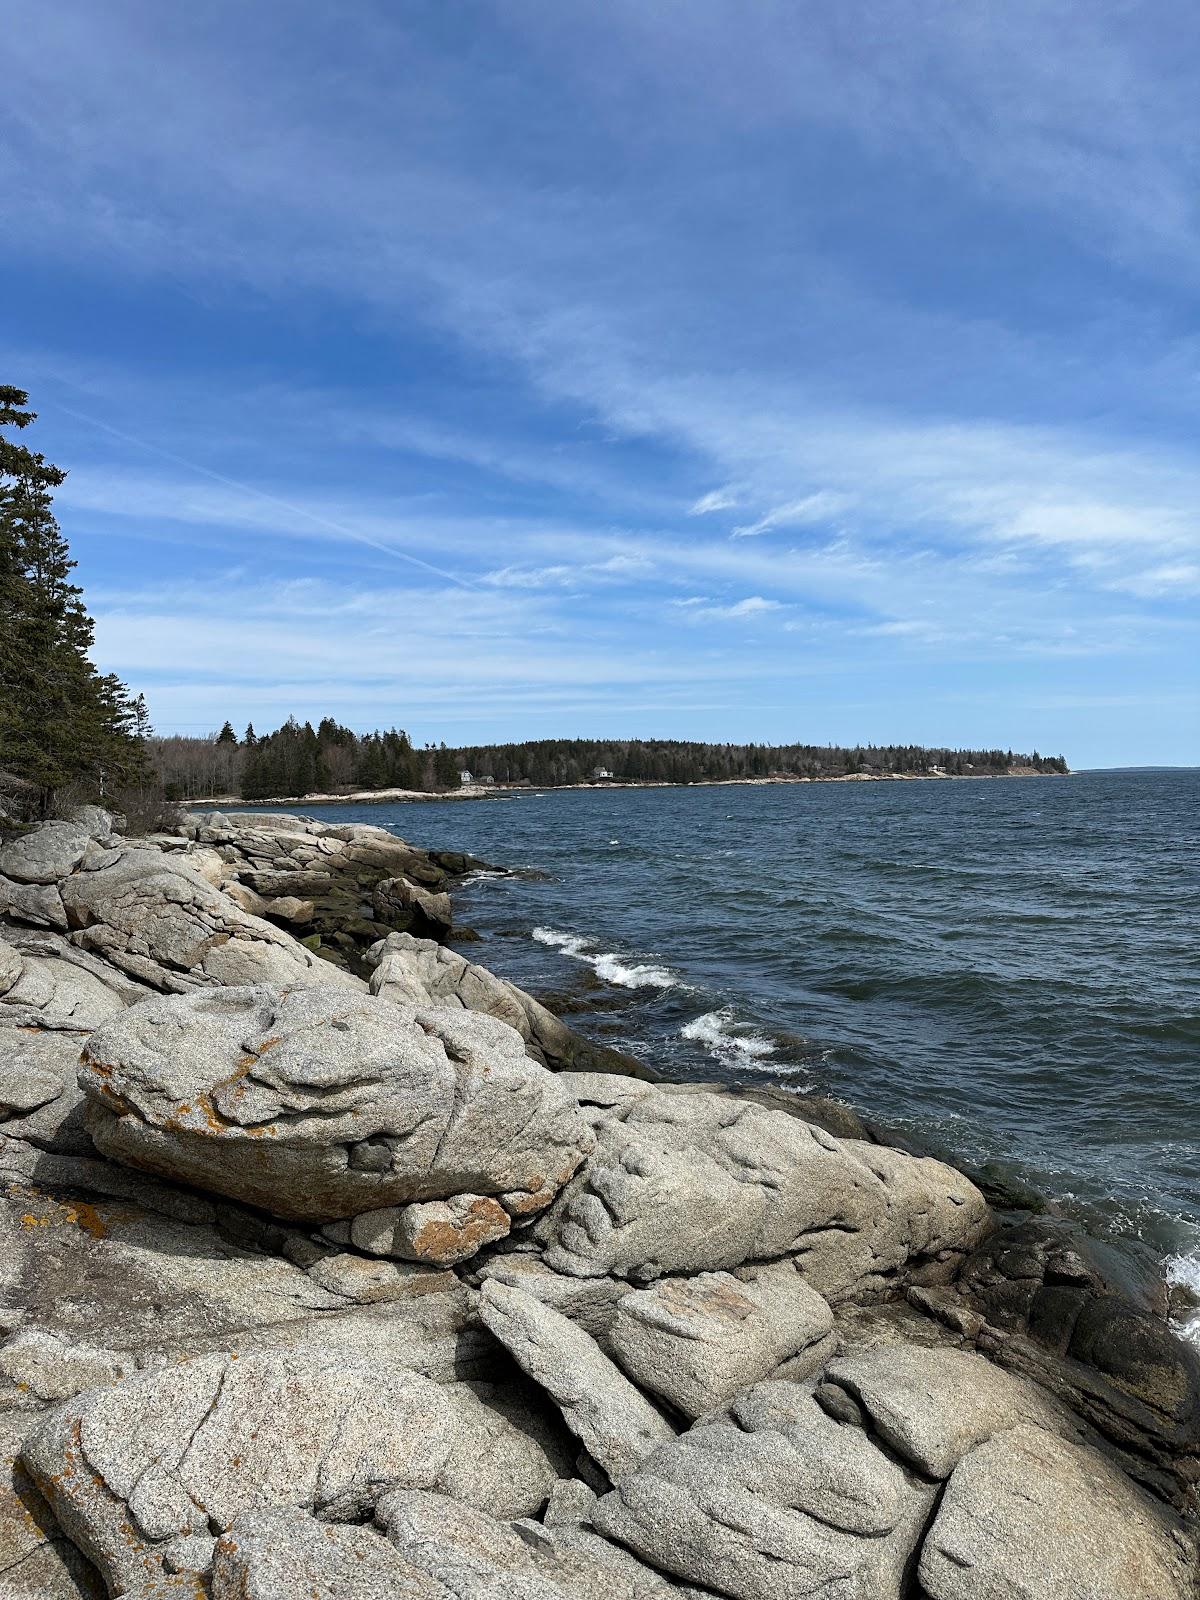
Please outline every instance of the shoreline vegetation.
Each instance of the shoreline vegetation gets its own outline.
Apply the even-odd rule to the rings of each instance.
[[[270,734],[256,734],[252,725],[239,738],[229,721],[208,738],[149,736],[145,745],[148,762],[168,800],[189,804],[222,800],[265,802],[383,798],[388,800],[523,789],[684,786],[705,784],[880,780],[955,777],[1066,775],[1065,758],[1010,750],[888,745],[737,744],[663,739],[598,740],[549,739],[485,746],[416,748],[401,728],[362,734],[328,719],[300,724],[294,717]]]
[[[816,783],[878,783],[924,781],[976,781],[1003,779],[1066,777],[1072,773],[1021,767],[999,772],[950,774],[926,772],[865,773],[807,777],[773,775],[769,777],[708,779],[674,782],[667,780],[596,780],[581,783],[537,785],[523,784],[461,784],[456,788],[425,790],[404,789],[360,790],[248,798],[238,795],[216,795],[187,803],[193,805],[266,807],[282,805],[355,805],[476,800],[534,794],[545,791],[629,790],[742,786],[769,787]]]

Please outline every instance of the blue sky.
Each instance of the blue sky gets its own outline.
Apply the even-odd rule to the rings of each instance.
[[[98,623],[97,659],[146,694],[160,732],[331,714],[359,728],[398,723],[420,740],[600,735],[1037,746],[1083,765],[1200,761],[1200,337],[1196,317],[1200,270],[1200,11],[1173,3],[928,0],[604,0],[428,0],[193,0],[13,0],[5,29],[0,245],[6,380],[31,390],[38,447],[71,471],[57,503]]]

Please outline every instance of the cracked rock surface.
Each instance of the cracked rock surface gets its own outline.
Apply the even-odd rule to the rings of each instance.
[[[828,1303],[801,1279],[790,1261],[769,1264],[740,1278],[724,1272],[661,1280],[649,1289],[633,1291],[619,1300],[610,1338],[615,1358],[630,1376],[693,1420],[728,1403],[739,1391],[768,1376],[786,1361],[793,1380],[818,1369],[835,1348],[833,1315]]]
[[[525,1215],[544,1207],[580,1164],[591,1145],[591,1134],[558,1079],[528,1059],[515,1032],[489,1017],[427,1009],[408,1011],[334,985],[298,989],[238,988],[144,1002],[96,1031],[86,1047],[79,1083],[89,1097],[88,1124],[96,1146],[109,1157],[229,1195],[284,1217],[319,1221],[462,1193],[499,1196],[510,1214]]]
[[[547,1266],[562,1273],[648,1281],[664,1275],[731,1269],[744,1263],[792,1256],[809,1285],[830,1300],[885,1288],[916,1257],[951,1276],[954,1262],[982,1238],[988,1227],[987,1205],[968,1179],[941,1163],[840,1139],[804,1122],[731,1097],[706,1092],[676,1093],[632,1084],[617,1103],[596,1109],[596,1148],[583,1170],[537,1226]]]

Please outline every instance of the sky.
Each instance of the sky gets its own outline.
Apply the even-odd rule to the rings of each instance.
[[[1169,0],[615,0],[190,0],[10,0],[1,51],[0,284],[4,380],[28,390],[40,421],[24,438],[70,473],[55,502],[97,622],[96,660],[145,694],[160,733],[333,716],[358,729],[403,725],[419,743],[579,736],[1036,747],[1077,767],[1200,762],[1200,434],[1200,9]]]

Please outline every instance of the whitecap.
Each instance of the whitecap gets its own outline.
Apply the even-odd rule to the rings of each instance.
[[[590,942],[579,936],[542,926],[534,927],[532,937],[539,942],[557,949],[565,956],[589,964],[600,978],[617,986],[631,989],[646,988],[668,989],[675,986],[680,979],[668,967],[651,963],[640,963],[613,952],[596,951],[588,946]]]
[[[1200,1252],[1194,1253],[1180,1253],[1168,1258],[1165,1267],[1166,1282],[1169,1286],[1182,1289],[1200,1302]],[[1176,1330],[1182,1337],[1195,1344],[1200,1345],[1200,1303],[1175,1319]]]
[[[735,1032],[732,1008],[727,1006],[698,1016],[681,1029],[681,1037],[700,1044],[716,1059],[729,1066],[761,1062],[776,1053],[776,1044],[764,1035],[748,1031]]]

